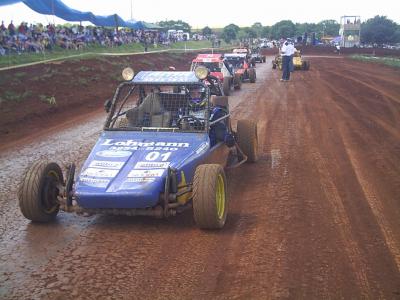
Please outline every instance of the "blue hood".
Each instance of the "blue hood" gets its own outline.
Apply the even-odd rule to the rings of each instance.
[[[164,190],[165,178],[169,166],[176,168],[179,172],[178,180],[186,180],[191,183],[196,167],[206,154],[210,147],[208,133],[139,132],[129,131],[107,131],[102,133],[99,139],[82,168],[76,182],[75,193],[78,204],[85,208],[143,208],[156,206],[161,194]]]

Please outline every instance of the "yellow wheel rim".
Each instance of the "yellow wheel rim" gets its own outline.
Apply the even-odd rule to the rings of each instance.
[[[219,219],[222,219],[224,217],[225,207],[225,190],[224,179],[222,175],[220,174],[219,173],[217,180],[216,197],[216,201],[217,215]]]

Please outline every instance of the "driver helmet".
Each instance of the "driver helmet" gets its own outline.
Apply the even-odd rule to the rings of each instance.
[[[205,108],[205,106],[207,102],[206,96],[206,92],[205,87],[201,86],[197,86],[191,89],[190,90],[190,100],[189,102],[190,106],[198,108]]]

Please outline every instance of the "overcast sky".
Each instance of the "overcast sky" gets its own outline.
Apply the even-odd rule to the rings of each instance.
[[[65,4],[74,9],[92,12],[99,15],[108,15],[116,13],[126,20],[130,19],[131,13],[131,1],[133,5],[133,19],[153,22],[164,20],[182,20],[189,23],[194,28],[202,28],[207,25],[211,27],[222,27],[232,23],[242,26],[250,26],[256,22],[260,22],[264,25],[272,25],[280,20],[289,19],[295,22],[318,22],[325,19],[336,19],[339,23],[341,15],[360,15],[363,21],[376,15],[384,15],[400,24],[400,0],[383,0],[377,1],[355,0],[309,0],[287,1],[275,0],[271,1],[265,0],[252,0],[248,1],[230,0],[205,0],[195,1],[189,0],[185,1],[171,0],[149,0],[145,1],[135,0],[63,0]],[[47,23],[55,21],[56,24],[66,22],[51,16],[39,15],[20,2],[19,4],[0,7],[0,20],[4,20],[7,24],[13,19],[15,24],[22,21]]]

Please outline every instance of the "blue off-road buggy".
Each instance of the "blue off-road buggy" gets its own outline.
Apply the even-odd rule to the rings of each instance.
[[[59,165],[53,162],[40,161],[33,164],[26,172],[19,189],[19,205],[24,216],[32,221],[41,222],[49,222],[55,218],[60,209],[67,212],[137,216],[169,217],[188,208],[193,208],[195,222],[201,228],[221,228],[225,223],[228,204],[227,184],[224,169],[237,166],[247,161],[254,162],[257,158],[257,125],[250,120],[238,120],[236,133],[231,128],[228,97],[211,95],[215,80],[210,80],[207,69],[199,68],[194,72],[139,72],[135,77],[131,69],[124,70],[123,74],[125,81],[119,85],[112,100],[107,101],[105,105],[108,114],[103,131],[83,166],[75,181],[75,164],[70,164],[64,177]]]

